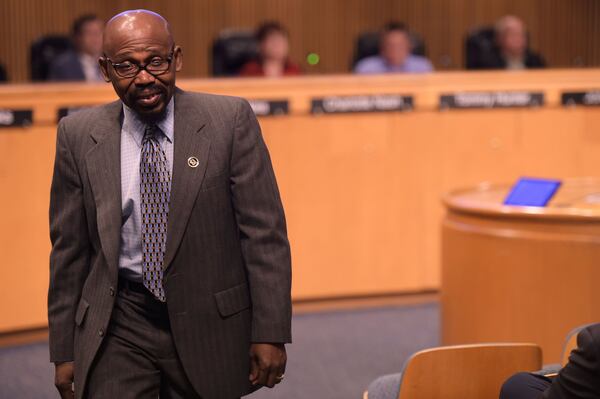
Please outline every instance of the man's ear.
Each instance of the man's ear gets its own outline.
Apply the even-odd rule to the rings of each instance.
[[[108,62],[106,58],[101,56],[98,60],[99,65],[101,73],[103,77],[106,82],[110,82],[111,80],[108,73]]]
[[[175,46],[174,51],[175,71],[177,72],[181,71],[183,64],[183,54],[182,50],[180,46]]]

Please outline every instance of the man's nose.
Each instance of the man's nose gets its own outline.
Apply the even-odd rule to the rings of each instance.
[[[155,82],[156,78],[154,76],[144,69],[143,69],[139,71],[139,72],[136,76],[134,81],[136,85],[144,86]]]

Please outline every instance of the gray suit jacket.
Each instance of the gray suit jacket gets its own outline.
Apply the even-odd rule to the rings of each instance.
[[[238,98],[184,92],[178,89],[175,95],[175,141],[170,209],[165,260],[164,284],[173,337],[182,363],[195,389],[204,398],[225,398],[238,397],[250,392],[248,351],[251,342],[291,343],[291,266],[284,214],[269,156],[254,114],[246,101]],[[56,155],[50,205],[50,230],[52,245],[48,302],[51,361],[75,361],[76,398],[82,398],[88,371],[108,327],[117,289],[121,218],[120,143],[122,104],[118,101],[104,106],[78,112],[61,120],[58,129]],[[196,156],[201,163],[195,168],[188,166],[188,157]]]

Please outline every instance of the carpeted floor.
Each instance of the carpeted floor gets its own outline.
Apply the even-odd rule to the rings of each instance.
[[[288,363],[285,382],[272,390],[264,389],[252,395],[251,399],[361,399],[363,390],[378,375],[399,371],[405,359],[413,353],[421,349],[438,345],[440,326],[438,304],[427,304],[344,311],[303,314],[294,316],[293,327],[294,343],[288,347]],[[53,368],[48,362],[47,342],[0,349],[0,399],[31,399],[59,398],[53,387]]]

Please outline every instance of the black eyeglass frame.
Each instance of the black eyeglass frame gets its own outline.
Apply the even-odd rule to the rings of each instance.
[[[151,65],[151,61],[145,64],[141,64],[134,62],[129,61],[125,61],[120,63],[116,63],[112,61],[109,57],[105,56],[105,60],[110,63],[113,69],[118,76],[122,78],[131,78],[135,77],[143,70],[150,74],[154,76],[159,76],[164,74],[169,71],[172,62],[174,57],[175,47],[174,45],[169,55],[162,60],[166,61],[167,65],[166,69],[159,71],[153,71],[146,69]],[[117,68],[126,62],[138,68],[135,71],[135,73],[124,75],[118,72]]]

